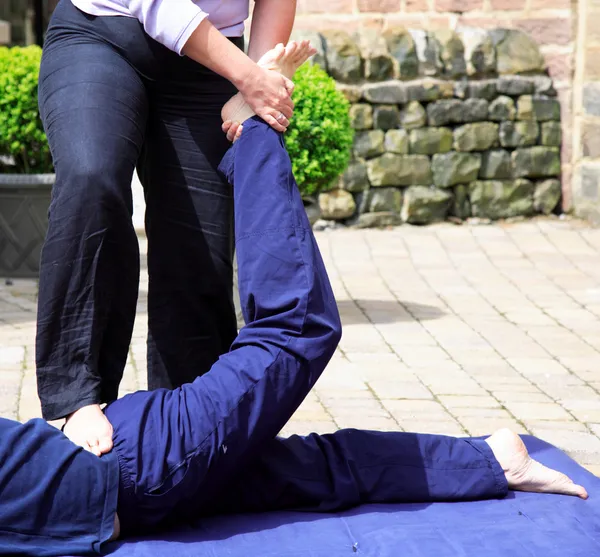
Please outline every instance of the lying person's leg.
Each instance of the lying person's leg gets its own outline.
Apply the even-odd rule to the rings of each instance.
[[[349,429],[323,435],[295,436],[275,439],[266,445],[261,454],[214,503],[210,512],[228,513],[259,512],[284,509],[323,512],[337,511],[361,504],[380,503],[462,501],[502,497],[510,490],[556,493],[588,498],[585,489],[575,484],[565,475],[545,467],[530,457],[520,437],[508,430],[499,430],[487,439],[464,439],[438,435],[396,432],[380,432]]]
[[[114,428],[114,446],[121,464],[121,491],[119,497],[119,515],[123,529],[147,529],[168,519],[184,519],[198,512],[210,512],[209,504],[258,452],[264,443],[273,439],[298,407],[323,371],[339,341],[341,329],[337,307],[322,260],[291,171],[291,163],[281,136],[263,122],[256,119],[246,123],[244,134],[225,158],[222,169],[234,186],[235,230],[238,255],[240,295],[247,325],[241,330],[229,353],[221,357],[208,373],[191,383],[173,391],[140,392],[123,398],[106,408],[106,414]]]

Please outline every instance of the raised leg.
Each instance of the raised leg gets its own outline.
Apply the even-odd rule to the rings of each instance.
[[[328,278],[291,172],[291,164],[280,135],[263,122],[254,119],[246,123],[243,136],[228,153],[222,165],[223,172],[234,186],[236,236],[242,304],[247,326],[241,330],[230,351],[219,359],[207,374],[173,391],[161,390],[127,396],[108,407],[105,413],[115,428],[115,447],[122,464],[122,471],[119,515],[124,531],[149,528],[168,519],[181,519],[209,509],[209,504],[261,449],[265,443],[273,439],[301,403],[324,369],[339,341],[341,330],[338,311]]]

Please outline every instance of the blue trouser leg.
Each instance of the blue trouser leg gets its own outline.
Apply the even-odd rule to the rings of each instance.
[[[115,429],[115,446],[122,468],[119,512],[125,531],[149,528],[163,521],[191,519],[200,514],[294,508],[331,511],[366,502],[452,500],[502,496],[507,488],[503,473],[485,442],[439,436],[347,430],[324,436],[274,438],[318,379],[339,340],[339,318],[327,276],[292,176],[290,162],[280,136],[264,124],[254,120],[246,124],[242,138],[228,155],[223,166],[234,187],[241,297],[247,323],[229,353],[222,357],[205,376],[177,390],[132,394],[108,407],[106,412]]]
[[[262,512],[271,510],[290,509],[323,512],[331,512],[366,503],[424,502],[471,500],[506,496],[508,487],[504,474],[487,443],[481,439],[463,439],[439,435],[396,432],[381,432],[347,429],[324,435],[311,434],[305,437],[276,438],[264,446],[260,454],[216,500],[210,511],[218,513]]]
[[[173,391],[140,392],[123,398],[107,407],[106,414],[114,427],[114,441],[121,467],[121,488],[119,498],[119,515],[125,530],[149,528],[168,519],[179,519],[210,510],[211,503],[266,443],[273,439],[292,415],[321,374],[339,342],[341,328],[338,311],[328,278],[291,172],[291,164],[281,136],[257,119],[247,122],[243,136],[230,151],[221,167],[234,187],[235,225],[242,304],[248,325],[241,330],[230,351],[219,359],[207,374]]]

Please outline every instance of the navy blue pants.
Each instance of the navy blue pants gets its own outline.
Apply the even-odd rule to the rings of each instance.
[[[232,295],[232,193],[216,170],[229,145],[221,129],[220,108],[236,91],[231,83],[186,57],[180,57],[149,37],[136,19],[125,17],[92,17],[76,9],[69,0],[61,0],[53,15],[46,38],[39,82],[39,105],[57,173],[49,215],[49,228],[41,259],[36,356],[38,387],[44,419],[58,419],[87,404],[115,401],[128,352],[136,309],[140,265],[137,239],[132,224],[131,180],[136,164],[145,191],[149,281],[148,304],[148,388],[171,388],[192,381],[229,349],[237,331]],[[244,40],[234,40],[240,48]]]
[[[335,350],[342,331],[332,289],[298,192],[282,137],[256,117],[245,124],[243,135],[227,154],[220,168],[234,188],[236,241],[238,252],[240,291],[246,326],[241,330],[230,351],[221,357],[207,374],[178,389],[135,393],[113,403],[105,411],[114,428],[114,446],[120,465],[119,515],[124,532],[149,531],[161,524],[182,523],[207,514],[291,509],[332,511],[367,502],[456,500],[503,496],[508,491],[504,475],[487,444],[480,440],[464,440],[441,436],[344,430],[333,434],[281,439],[276,437],[318,379]]]

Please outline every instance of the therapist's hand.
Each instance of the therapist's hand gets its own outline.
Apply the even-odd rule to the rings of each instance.
[[[239,90],[245,101],[255,113],[278,132],[285,132],[289,125],[289,121],[293,114],[294,104],[291,97],[294,87],[293,82],[276,71],[266,69],[256,65],[253,70],[249,73],[239,86]]]

